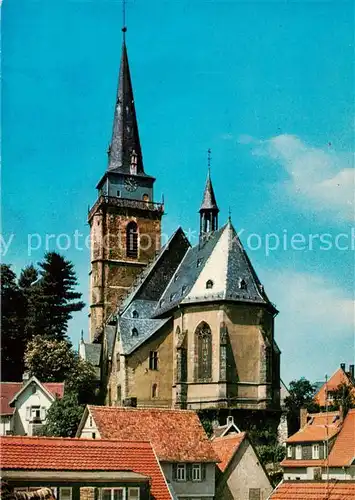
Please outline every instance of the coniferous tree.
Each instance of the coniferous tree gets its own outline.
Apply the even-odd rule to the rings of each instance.
[[[17,381],[21,380],[24,364],[23,358],[25,343],[23,334],[24,326],[24,297],[16,282],[16,276],[9,265],[1,264],[1,380],[6,381]]]
[[[37,308],[40,291],[39,276],[38,271],[32,264],[22,269],[18,282],[19,289],[20,289],[24,298],[25,315],[24,322],[24,335],[26,343],[36,335],[36,318]]]
[[[38,295],[36,301],[36,306],[35,329],[37,334],[61,340],[66,338],[68,323],[72,316],[73,312],[82,310],[85,304],[80,299],[82,294],[74,291],[77,281],[76,275],[74,269],[74,265],[56,252],[47,252],[43,261],[39,263],[40,269],[40,278],[38,282]]]

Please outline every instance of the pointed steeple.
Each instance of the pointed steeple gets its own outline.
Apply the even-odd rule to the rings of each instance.
[[[213,188],[210,173],[210,169],[208,169],[208,173],[202,203],[199,211],[200,215],[200,237],[210,232],[218,229],[218,218],[219,208],[218,208]]]
[[[118,173],[144,175],[143,162],[139,136],[132,85],[129,67],[125,35],[126,28],[123,28],[123,39],[121,61],[118,84],[111,141],[108,152],[108,171],[114,171]]]

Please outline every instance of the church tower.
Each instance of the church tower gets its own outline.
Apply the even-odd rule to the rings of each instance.
[[[123,28],[123,43],[111,141],[108,151],[108,167],[97,186],[99,197],[89,212],[88,217],[90,228],[91,254],[90,285],[90,341],[100,337],[104,324],[115,311],[137,277],[160,249],[161,233],[161,219],[164,211],[163,204],[154,202],[153,192],[154,178],[145,173],[141,148],[125,39],[126,28]]]

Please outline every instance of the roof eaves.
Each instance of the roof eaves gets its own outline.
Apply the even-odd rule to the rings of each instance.
[[[50,393],[46,388],[35,376],[31,376],[31,377],[27,382],[15,395],[9,403],[9,406],[12,406],[16,401],[20,394],[25,391],[30,384],[34,382],[42,389],[49,398],[53,401],[55,400],[55,396]]]

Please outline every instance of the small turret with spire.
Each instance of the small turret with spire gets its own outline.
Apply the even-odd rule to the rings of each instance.
[[[211,151],[209,148],[208,153],[208,171],[206,183],[201,206],[199,211],[200,215],[200,238],[202,238],[207,234],[218,229],[218,217],[219,209],[216,200],[212,184],[210,171]]]

